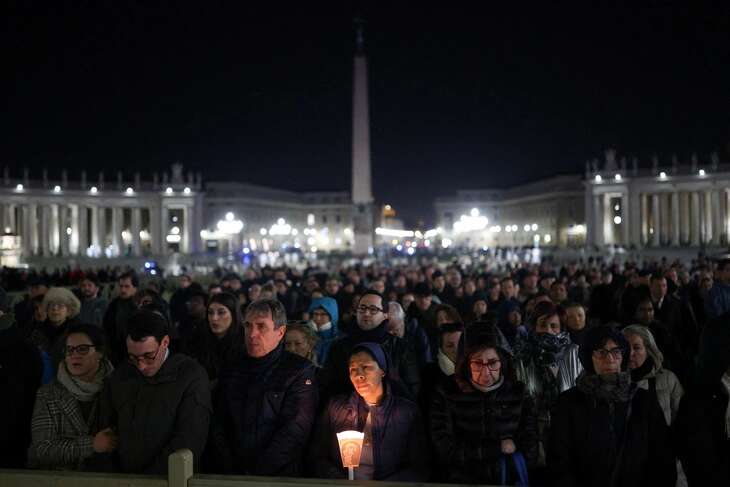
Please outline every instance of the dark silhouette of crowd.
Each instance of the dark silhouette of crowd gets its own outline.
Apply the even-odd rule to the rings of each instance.
[[[24,293],[14,299],[0,289],[0,467],[166,474],[168,454],[183,448],[192,450],[197,473],[299,477],[348,478],[343,462],[355,462],[355,479],[550,486],[730,485],[730,259],[709,260],[702,257],[692,261],[610,264],[599,261],[532,264],[377,264],[329,268],[247,268],[242,275],[220,268],[211,276],[184,275],[174,279],[138,275],[128,269],[36,271],[2,270],[3,287]],[[339,442],[338,432],[357,431],[362,439]]]

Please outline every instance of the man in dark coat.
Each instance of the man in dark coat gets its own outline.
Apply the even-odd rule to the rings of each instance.
[[[19,469],[25,467],[27,449],[30,443],[30,426],[37,389],[40,385],[43,366],[39,350],[24,340],[20,331],[15,324],[13,315],[0,312],[0,383],[2,387],[3,400],[0,401],[0,468],[10,468]]]
[[[420,384],[420,372],[417,359],[412,348],[408,346],[405,340],[388,333],[387,313],[382,295],[370,289],[363,294],[357,307],[357,326],[353,328],[352,333],[336,340],[332,343],[328,360],[320,374],[324,396],[328,398],[337,394],[347,394],[351,388],[347,364],[354,345],[365,342],[379,343],[385,352],[388,360],[388,374],[395,394],[401,394],[413,399],[417,398]]]
[[[697,371],[695,379],[682,399],[675,424],[676,431],[675,438],[680,459],[690,485],[730,485],[730,430],[727,414],[730,396],[730,317],[730,312],[709,321],[703,331],[700,343]]]
[[[283,305],[275,299],[260,299],[251,303],[246,310],[244,327],[245,335],[245,347],[239,360],[234,361],[221,371],[215,399],[215,409],[209,469],[215,473],[274,476],[299,476],[302,469],[302,461],[316,413],[318,398],[314,366],[310,361],[284,350],[287,316]]]
[[[127,473],[167,475],[168,455],[180,449],[191,449],[197,465],[203,452],[208,435],[211,412],[210,386],[206,372],[195,360],[182,354],[170,354],[169,322],[157,311],[142,309],[131,316],[127,328],[127,338],[128,360],[115,370],[102,394],[101,409],[101,428],[113,427],[119,436],[118,450],[115,455],[116,467],[119,471]]]
[[[103,327],[107,335],[109,342],[110,358],[114,366],[117,366],[126,360],[127,356],[126,342],[127,336],[127,323],[131,315],[136,312],[137,308],[135,301],[135,297],[139,283],[138,277],[134,274],[130,272],[121,274],[118,280],[118,296],[111,301],[104,316]]]

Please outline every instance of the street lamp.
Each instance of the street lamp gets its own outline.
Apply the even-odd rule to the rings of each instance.
[[[227,236],[228,240],[228,253],[229,259],[232,259],[233,253],[233,241],[234,235],[240,234],[245,224],[240,220],[236,219],[234,213],[231,212],[227,212],[224,220],[219,220],[216,227],[218,231]]]

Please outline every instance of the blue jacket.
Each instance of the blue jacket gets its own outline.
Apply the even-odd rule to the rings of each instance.
[[[705,300],[705,307],[708,318],[716,318],[730,311],[730,286],[725,285],[717,281],[716,280],[708,293]]]
[[[380,405],[374,409],[372,419],[374,480],[405,481],[412,482],[425,481],[428,477],[428,445],[421,415],[416,404],[405,398],[386,393]],[[361,396],[354,391],[348,396],[337,396],[330,401],[317,426],[313,445],[310,464],[314,467],[316,476],[322,478],[346,478],[347,470],[343,468],[336,433],[347,430],[364,431],[368,408]]]
[[[320,308],[325,310],[329,314],[332,326],[329,330],[320,331],[316,330],[319,340],[316,346],[315,350],[317,357],[317,363],[323,366],[328,357],[331,344],[338,336],[338,323],[339,317],[337,301],[331,297],[314,298],[307,311],[311,314],[315,310]]]

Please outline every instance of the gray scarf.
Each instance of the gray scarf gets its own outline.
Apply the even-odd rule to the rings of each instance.
[[[629,371],[623,371],[618,373],[606,374],[587,374],[584,370],[577,380],[577,386],[579,390],[596,399],[602,399],[609,403],[622,402],[628,402],[633,396],[637,386],[631,382],[631,377]]]
[[[68,371],[64,360],[58,368],[57,379],[78,401],[85,402],[90,402],[94,400],[102,389],[105,379],[112,373],[114,369],[111,363],[106,359],[102,359],[97,372],[92,382],[83,381],[71,375]]]

